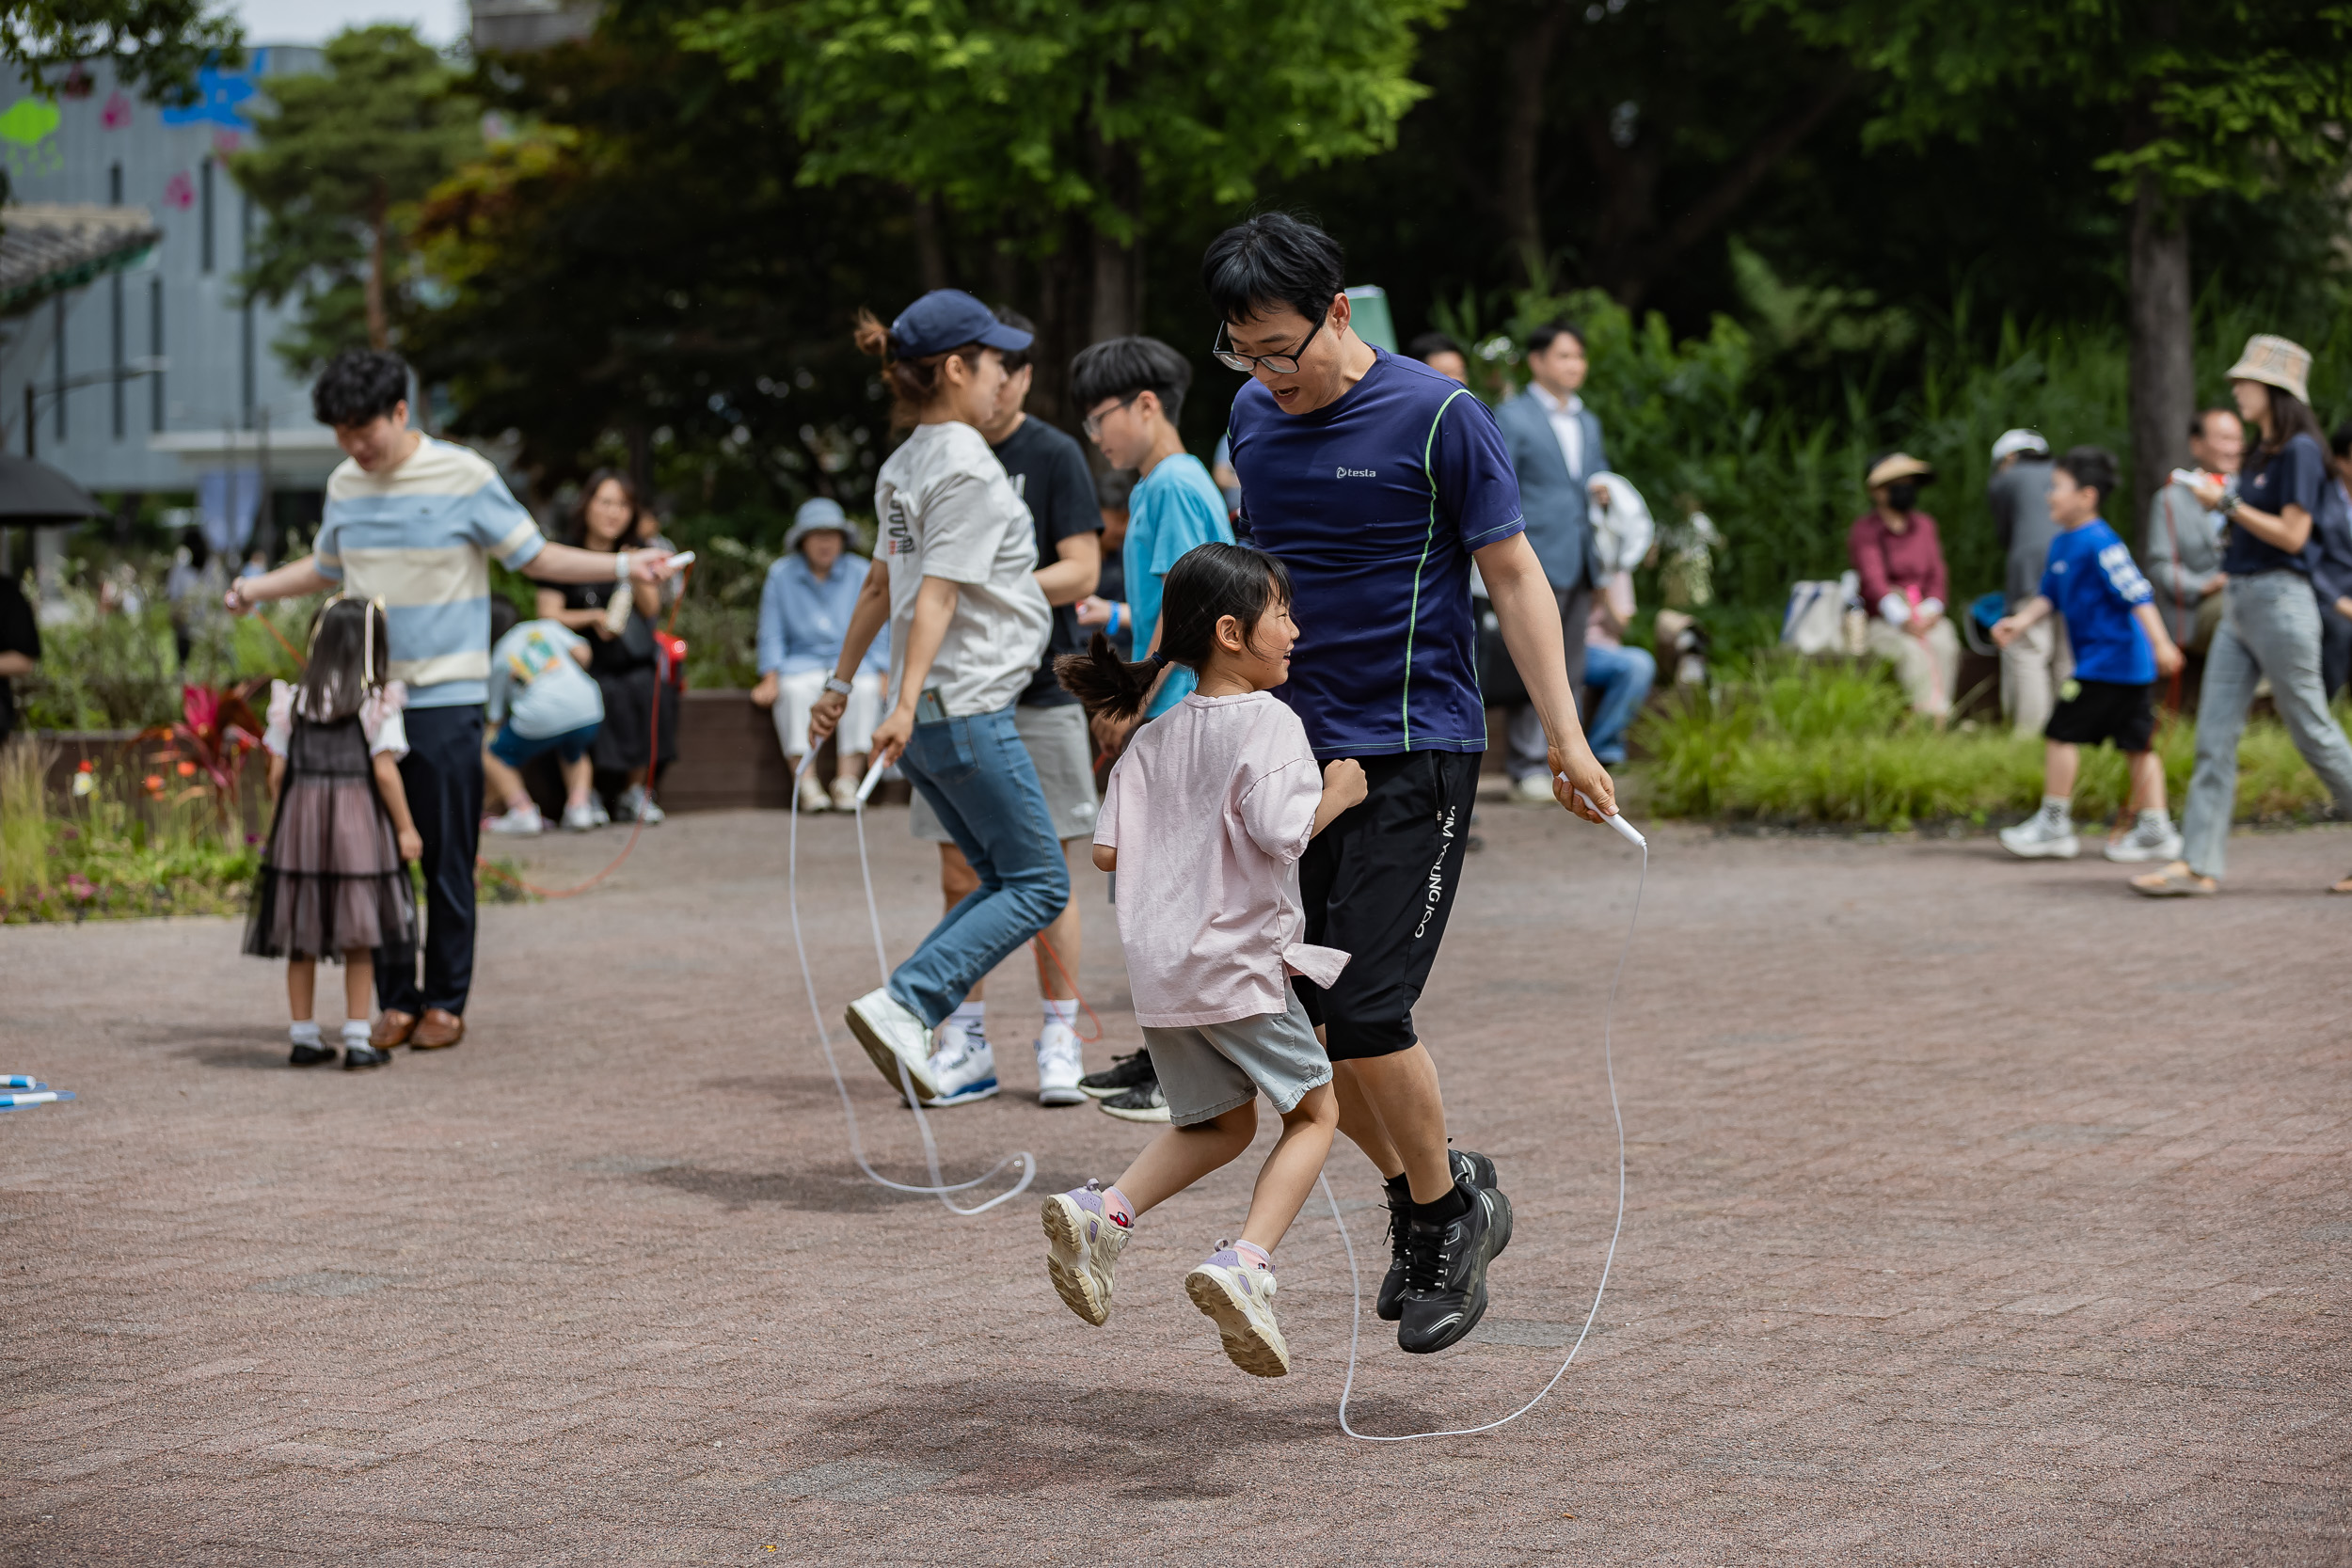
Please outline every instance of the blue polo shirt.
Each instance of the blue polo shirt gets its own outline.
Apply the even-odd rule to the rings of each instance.
[[[2053,537],[2039,590],[2065,619],[2075,679],[2143,686],[2154,682],[2157,673],[2151,642],[2134,616],[2136,607],[2153,602],[2153,589],[2134,562],[2129,548],[2103,519],[2095,519],[2080,527],[2059,531]]]
[[[1230,420],[1231,459],[1240,478],[1250,542],[1281,560],[1292,575],[1299,636],[1288,682],[1275,691],[1298,713],[1318,759],[1384,755],[1424,750],[1479,752],[1486,748],[1486,717],[1475,672],[1476,631],[1470,600],[1470,552],[1525,531],[1515,472],[1492,412],[1459,382],[1375,347],[1373,368],[1335,403],[1303,415],[1284,414],[1255,379],[1237,395]]]

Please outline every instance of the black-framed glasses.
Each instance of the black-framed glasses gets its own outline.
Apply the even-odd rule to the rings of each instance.
[[[1098,438],[1104,415],[1089,414],[1082,420],[1082,430],[1089,439]],[[1131,406],[1142,394],[1142,388],[1118,401],[1114,405],[1114,409],[1122,409]]]
[[[1228,336],[1226,324],[1220,325],[1212,348],[1213,356],[1230,369],[1248,373],[1262,366],[1271,373],[1281,375],[1295,373],[1299,368],[1299,357],[1320,330],[1325,321],[1317,320],[1308,334],[1292,353],[1253,356],[1239,353],[1227,346]]]

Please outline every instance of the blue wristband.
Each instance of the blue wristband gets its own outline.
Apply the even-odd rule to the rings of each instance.
[[[1118,634],[1123,605],[1120,602],[1115,601],[1110,604],[1105,631],[1105,637],[1115,639]]]

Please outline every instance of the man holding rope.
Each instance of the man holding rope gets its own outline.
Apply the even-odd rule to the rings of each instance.
[[[548,543],[486,460],[469,449],[427,436],[408,426],[407,364],[390,353],[355,349],[331,360],[313,388],[313,416],[332,428],[347,460],[331,474],[312,555],[230,587],[224,602],[240,616],[261,602],[339,590],[349,598],[384,600],[391,677],[406,684],[409,751],[399,766],[422,847],[427,909],[421,985],[415,949],[405,944],[374,955],[380,1016],[369,1042],[375,1048],[445,1049],[461,1043],[473,962],[476,858],[484,796],[483,729],[489,672],[489,557],[543,583],[586,583],[619,578],[659,583],[669,576],[668,552],[646,550],[605,554]]]
[[[1545,736],[1556,800],[1597,823],[1614,811],[1613,782],[1585,741],[1569,687],[1559,602],[1526,533],[1515,472],[1494,417],[1468,388],[1423,365],[1378,350],[1352,332],[1341,247],[1322,230],[1279,213],[1260,215],[1219,235],[1203,259],[1203,284],[1221,320],[1216,356],[1253,377],[1233,403],[1230,441],[1250,541],[1286,564],[1308,625],[1279,694],[1298,712],[1318,764],[1347,756],[1362,763],[1369,794],[1310,844],[1299,868],[1309,942],[1355,955],[1329,988],[1297,977],[1294,985],[1335,1067],[1340,1128],[1373,1160],[1389,1185],[1393,1259],[1376,1305],[1407,1353],[1435,1353],[1461,1339],[1486,1311],[1486,1265],[1509,1241],[1510,1208],[1487,1157],[1450,1150],[1437,1069],[1410,1011],[1432,968],[1458,884],[1486,732],[1468,582],[1474,559]]]

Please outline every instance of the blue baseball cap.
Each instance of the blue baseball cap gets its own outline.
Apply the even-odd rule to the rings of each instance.
[[[914,359],[940,354],[975,342],[1004,351],[1026,350],[1033,341],[1032,334],[1003,325],[981,300],[963,291],[946,289],[930,291],[913,303],[890,325],[889,335],[893,356],[901,359]]]

